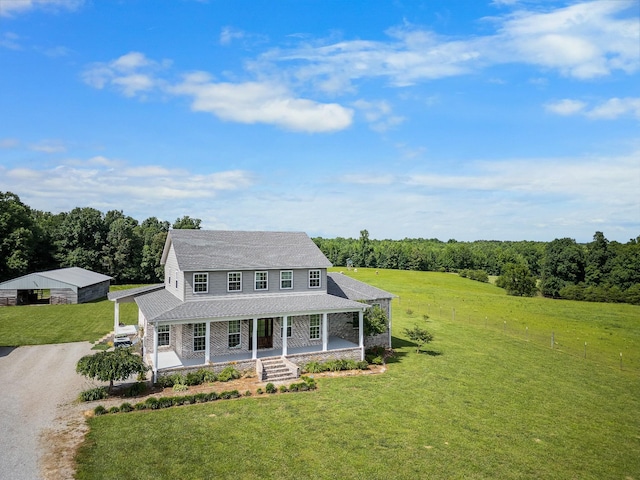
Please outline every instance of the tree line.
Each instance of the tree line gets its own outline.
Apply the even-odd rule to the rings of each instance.
[[[486,279],[488,275],[499,277],[497,284],[513,295],[533,295],[539,292],[548,297],[581,300],[623,302],[640,304],[640,236],[624,244],[607,240],[602,232],[596,232],[591,243],[581,244],[570,238],[556,239],[550,242],[518,241],[489,241],[459,242],[455,240],[422,239],[384,240],[369,239],[368,230],[361,230],[359,238],[313,238],[314,242],[334,265],[409,270],[452,272],[474,279]],[[153,217],[140,222],[116,209],[103,213],[96,209],[87,207],[56,214],[32,209],[11,192],[0,192],[0,282],[32,272],[64,267],[78,266],[111,276],[119,284],[161,282],[164,274],[160,261],[168,229],[199,229],[201,220],[187,216],[176,219],[173,223]]]
[[[625,243],[607,240],[602,232],[595,232],[592,243],[580,244],[569,238],[556,239],[550,242],[518,241],[489,241],[459,242],[455,240],[441,241],[437,239],[370,240],[368,230],[361,230],[359,238],[314,238],[315,242],[334,265],[459,273],[463,276],[478,279],[487,279],[487,275],[498,276],[497,285],[514,295],[529,296],[540,293],[546,297],[592,301],[622,302],[640,304],[640,236]]]
[[[10,192],[0,192],[0,282],[32,272],[75,266],[84,268],[113,277],[115,282],[120,284],[141,283],[155,283],[163,280],[164,269],[160,267],[160,260],[169,229],[199,229],[201,220],[187,216],[176,219],[174,223],[152,217],[140,222],[118,210],[111,210],[105,214],[94,208],[75,208],[69,212],[54,214],[33,209],[23,203],[17,195]]]

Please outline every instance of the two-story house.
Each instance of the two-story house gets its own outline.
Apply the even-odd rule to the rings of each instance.
[[[112,293],[108,296],[116,304],[116,330],[119,302],[136,301],[139,311],[139,327],[142,333],[143,353],[146,362],[151,365],[155,379],[158,373],[209,366],[218,371],[232,361],[240,369],[256,369],[261,376],[268,378],[265,359],[278,356],[292,373],[307,361],[334,358],[364,359],[364,347],[372,344],[390,346],[391,306],[392,294],[340,274],[326,272],[331,264],[311,239],[302,232],[267,232],[171,230],[168,234],[161,261],[165,269],[165,284]],[[375,303],[384,309],[389,319],[389,330],[384,334],[364,339],[363,313]]]

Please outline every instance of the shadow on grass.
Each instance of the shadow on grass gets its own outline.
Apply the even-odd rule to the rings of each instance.
[[[418,353],[422,354],[424,354],[423,353],[434,357],[443,355],[442,352],[435,351],[431,350],[426,350],[428,351],[421,351]]]

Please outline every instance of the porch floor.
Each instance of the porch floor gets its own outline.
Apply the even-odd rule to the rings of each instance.
[[[180,367],[186,367],[204,365],[204,354],[200,357],[188,359],[182,359],[173,351],[166,351],[158,352],[158,370]],[[216,355],[211,355],[210,359],[212,363],[226,363],[244,360],[250,360],[252,357],[252,351],[243,351],[236,354]],[[349,341],[338,337],[330,337],[328,342],[327,351],[351,348],[357,348],[359,345]],[[318,352],[322,351],[322,344],[287,349],[287,355]],[[282,356],[282,348],[276,348],[274,349],[258,349],[257,358],[264,358]]]

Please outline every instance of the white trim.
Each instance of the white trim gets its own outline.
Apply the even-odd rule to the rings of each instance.
[[[288,317],[286,315],[282,317],[282,328],[284,335],[282,335],[282,356],[285,357],[287,356],[287,347],[288,345],[286,332],[288,327],[287,325],[288,321]]]
[[[318,340],[322,338],[322,320],[321,315],[315,314],[309,316],[309,340]],[[314,331],[317,331],[317,336],[312,336],[312,327]],[[313,320],[317,320],[317,325],[312,324]]]
[[[268,271],[255,271],[254,274],[254,291],[264,291],[268,290],[269,287],[268,282]],[[264,282],[266,287],[262,288],[258,288],[258,282]],[[260,274],[264,274],[264,279],[260,280],[258,280],[258,275]]]
[[[162,324],[160,325],[156,325],[156,328],[154,329],[155,333],[159,336],[160,333],[165,333],[169,334],[167,336],[168,340],[166,344],[164,343],[160,345],[158,340],[158,346],[169,346],[171,345],[171,324]],[[167,331],[160,332],[159,329],[161,327],[166,327]]]
[[[207,324],[210,322],[198,322],[193,324],[193,334],[192,338],[193,342],[192,346],[193,348],[193,352],[206,352],[207,348],[207,343],[206,339],[207,335],[206,333],[207,329]],[[204,348],[201,350],[196,350],[195,345],[195,340],[198,338],[204,338],[205,340]],[[201,335],[196,335],[196,329],[197,329],[199,325],[204,325],[205,330],[203,334]]]
[[[310,269],[308,272],[308,288],[313,288],[313,289],[322,287],[322,271],[319,269]],[[316,279],[318,283],[318,285],[313,286],[311,285],[312,281],[312,273],[316,273],[317,271],[318,278],[313,278],[314,282]]]
[[[258,325],[258,318],[253,318],[252,331],[252,360],[256,360],[257,359],[258,341],[257,343]]]
[[[230,349],[241,349],[242,343],[242,325],[241,320],[231,320],[227,322],[227,348]],[[233,346],[231,346],[229,340],[231,336],[232,335],[238,335],[239,341],[237,345]],[[238,326],[239,328],[238,332],[234,332],[232,333],[230,328],[231,322],[238,322]]]
[[[205,294],[209,293],[209,273],[207,272],[194,272],[192,278],[193,288],[192,288],[194,295],[198,295]],[[196,285],[201,285],[203,284],[205,285],[205,289],[204,291],[200,291],[196,290]],[[202,275],[206,276],[204,281],[196,281],[196,276],[198,275]]]
[[[230,271],[228,272],[227,273],[227,292],[230,293],[242,292],[242,272],[240,271]],[[239,282],[239,286],[240,288],[236,290],[230,290],[230,282],[231,284],[230,276],[232,275],[239,275],[239,280],[234,280],[233,282],[234,284]]]
[[[326,352],[328,348],[328,315],[325,311],[322,315],[322,352]]]
[[[294,288],[294,279],[293,270],[281,270],[280,273],[280,289],[283,290],[290,290]],[[289,281],[292,285],[288,287],[283,287],[283,281]],[[290,279],[283,280],[283,274],[285,273],[289,273],[290,275]]]
[[[206,364],[210,363],[210,337],[211,333],[210,330],[210,326],[211,322],[207,320],[206,324],[205,343],[205,362]]]

